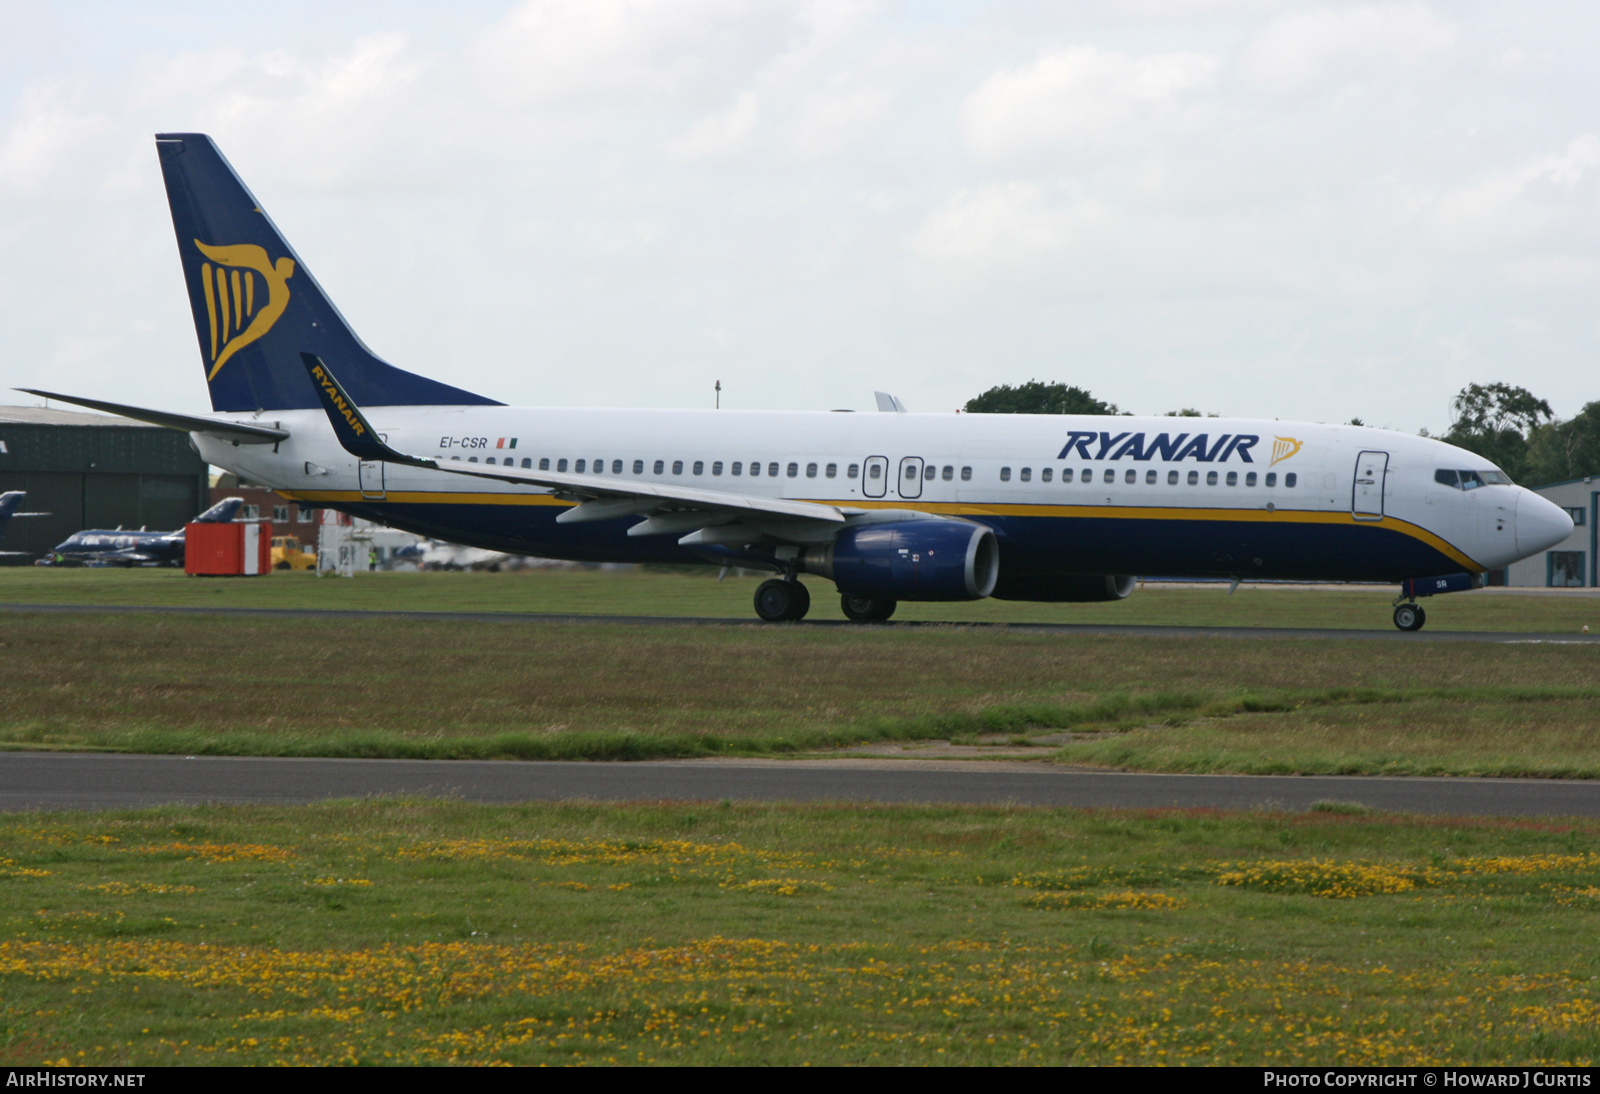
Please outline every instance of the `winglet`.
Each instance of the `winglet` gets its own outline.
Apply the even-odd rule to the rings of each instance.
[[[401,464],[433,467],[434,463],[402,454],[388,446],[320,358],[314,354],[302,352],[301,356],[336,436],[344,449],[361,460],[379,460]]]

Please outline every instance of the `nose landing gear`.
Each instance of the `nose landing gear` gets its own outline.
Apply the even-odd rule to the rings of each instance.
[[[1426,613],[1422,607],[1414,603],[1404,603],[1396,606],[1393,615],[1395,626],[1402,631],[1419,631],[1424,626],[1426,619]]]

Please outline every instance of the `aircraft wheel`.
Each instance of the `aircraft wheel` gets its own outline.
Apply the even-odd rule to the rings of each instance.
[[[756,591],[754,598],[755,610],[760,618],[768,622],[797,621],[805,616],[810,606],[809,592],[801,582],[778,579],[772,579],[761,584]]]
[[[1427,618],[1424,609],[1418,605],[1412,604],[1403,604],[1395,608],[1393,617],[1396,627],[1403,631],[1416,631],[1421,630]]]
[[[851,620],[859,622],[878,622],[885,621],[891,617],[897,606],[897,601],[891,599],[841,594],[841,607],[844,615]]]

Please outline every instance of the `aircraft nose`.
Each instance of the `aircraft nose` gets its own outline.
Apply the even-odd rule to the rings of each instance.
[[[1518,552],[1524,558],[1554,546],[1567,538],[1574,529],[1574,522],[1567,512],[1546,499],[1524,488],[1519,494],[1514,517],[1515,536]]]

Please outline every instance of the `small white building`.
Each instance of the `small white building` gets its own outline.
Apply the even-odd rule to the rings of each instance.
[[[1506,571],[1506,585],[1525,587],[1600,587],[1600,577],[1596,564],[1596,521],[1600,514],[1600,476],[1591,476],[1539,488],[1535,492],[1565,509],[1574,521],[1573,531],[1565,541],[1544,552],[1513,564]]]

